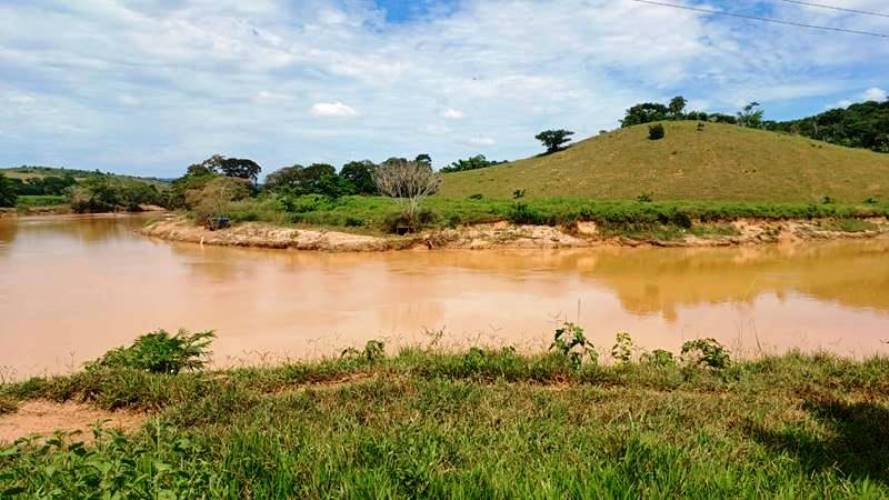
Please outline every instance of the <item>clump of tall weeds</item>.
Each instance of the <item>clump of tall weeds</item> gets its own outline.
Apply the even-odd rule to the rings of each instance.
[[[162,329],[140,336],[131,346],[116,348],[106,353],[100,358],[86,364],[86,370],[96,370],[105,368],[116,369],[120,368],[141,370],[153,373],[177,374],[183,371],[193,371],[203,369],[209,360],[209,347],[216,334],[210,331],[191,333],[182,329],[172,335]]]
[[[616,336],[616,341],[611,350],[611,354],[612,358],[624,364],[628,364],[631,360],[634,346],[631,336],[628,332],[618,332]]]
[[[369,363],[374,363],[385,359],[385,346],[384,342],[377,340],[369,340],[366,344],[363,350],[361,350],[351,347],[342,351],[341,356],[342,359],[352,359],[365,361]]]
[[[555,330],[553,342],[550,347],[550,351],[555,352],[565,357],[573,369],[579,370],[586,359],[592,365],[598,364],[598,353],[594,346],[586,337],[583,328],[571,322],[565,322],[563,325]]]
[[[714,369],[722,369],[727,368],[731,361],[729,351],[721,344],[712,338],[690,340],[684,343],[681,350],[682,359],[687,363],[691,365],[704,366]]]

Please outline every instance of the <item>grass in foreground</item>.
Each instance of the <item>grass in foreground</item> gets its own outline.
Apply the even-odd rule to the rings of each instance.
[[[156,412],[143,431],[129,436],[101,430],[95,446],[87,447],[62,437],[42,445],[25,439],[0,451],[0,496],[79,497],[117,494],[126,497],[524,497],[547,498],[584,497],[821,497],[874,498],[889,496],[889,358],[875,358],[858,362],[825,355],[807,356],[796,354],[731,364],[713,344],[701,343],[699,352],[713,367],[678,361],[658,350],[636,361],[627,337],[614,346],[612,367],[597,365],[569,330],[553,353],[523,357],[510,349],[478,349],[452,354],[412,348],[387,359],[377,343],[338,359],[268,368],[247,368],[203,373],[157,374],[131,369],[92,369],[70,376],[0,386],[0,397],[13,401],[29,398],[90,401],[104,408],[128,407]]]

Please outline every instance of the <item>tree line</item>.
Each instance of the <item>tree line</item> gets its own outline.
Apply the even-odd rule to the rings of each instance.
[[[651,102],[637,104],[627,109],[621,123],[621,127],[626,127],[660,121],[691,120],[733,124],[746,127],[793,134],[848,147],[869,149],[876,152],[889,153],[889,100],[881,102],[873,101],[852,104],[845,108],[832,109],[816,115],[795,120],[783,121],[763,120],[764,111],[758,102],[750,102],[734,115],[696,111],[686,111],[687,101],[683,96],[676,96],[667,104]]]
[[[871,101],[853,104],[845,108],[832,109],[816,115],[800,119],[780,122],[766,121],[763,127],[769,130],[796,134],[818,140],[849,147],[869,149],[876,152],[889,153],[889,100],[882,102]]]

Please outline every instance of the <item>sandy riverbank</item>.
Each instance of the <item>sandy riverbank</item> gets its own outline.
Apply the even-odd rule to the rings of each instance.
[[[627,246],[706,247],[762,244],[812,240],[883,237],[889,234],[889,221],[882,218],[867,219],[875,229],[853,232],[836,230],[822,220],[759,220],[743,219],[726,223],[734,227],[734,234],[698,236],[690,234],[680,238],[665,240],[640,239],[604,234],[594,222],[582,222],[566,227],[517,225],[506,222],[472,225],[426,232],[406,237],[365,235],[336,231],[275,226],[270,224],[253,222],[239,224],[223,230],[211,231],[196,225],[183,216],[171,216],[147,225],[141,232],[147,236],[168,240],[214,245],[342,252],[378,251],[420,249],[580,248],[609,245]]]

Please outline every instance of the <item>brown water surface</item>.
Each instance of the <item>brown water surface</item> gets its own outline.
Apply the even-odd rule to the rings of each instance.
[[[154,329],[216,329],[215,365],[331,355],[372,338],[386,339],[388,346],[431,341],[424,331],[444,330],[444,347],[511,344],[522,350],[546,349],[556,321],[567,318],[583,325],[603,353],[608,351],[618,330],[627,330],[641,347],[677,350],[685,339],[713,336],[744,356],[798,348],[808,351],[823,349],[852,357],[889,352],[889,271],[889,240],[847,241],[723,249],[636,249],[616,248],[546,251],[462,251],[332,254],[210,247],[150,240],[133,232],[146,221],[137,217],[59,217],[0,221],[0,376],[15,377],[68,371],[112,348]]]

